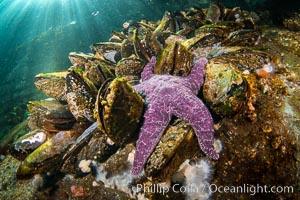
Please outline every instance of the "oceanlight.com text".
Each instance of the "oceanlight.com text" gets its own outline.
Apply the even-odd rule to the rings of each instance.
[[[244,184],[241,186],[219,186],[214,184],[210,184],[212,185],[209,185],[209,191],[213,193],[217,192],[222,193],[243,193],[247,194],[254,195],[258,193],[292,193],[295,191],[294,190],[293,186],[271,186],[263,185],[263,186],[259,184],[255,185],[248,184]]]

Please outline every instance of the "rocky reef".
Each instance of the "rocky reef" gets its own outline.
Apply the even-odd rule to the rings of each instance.
[[[37,75],[34,80],[35,86],[50,98],[44,100],[28,102],[28,108],[30,115],[24,124],[31,130],[6,148],[9,153],[0,163],[0,172],[3,176],[0,194],[7,199],[19,197],[22,189],[27,191],[20,195],[26,199],[208,199],[296,199],[300,197],[300,145],[300,111],[299,106],[300,92],[300,34],[298,30],[299,20],[299,13],[290,19],[286,19],[281,27],[275,27],[263,23],[259,14],[238,8],[225,8],[221,3],[212,3],[208,8],[202,9],[194,7],[186,11],[166,12],[160,21],[154,22],[145,20],[125,22],[121,32],[113,32],[109,41],[96,43],[91,46],[93,54],[70,52],[69,57],[72,66],[65,71]]]

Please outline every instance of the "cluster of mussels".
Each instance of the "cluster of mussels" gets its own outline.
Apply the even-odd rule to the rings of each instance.
[[[260,43],[261,35],[255,23],[260,19],[255,13],[242,10],[238,8],[228,9],[217,3],[213,3],[206,9],[192,8],[185,11],[167,12],[159,22],[155,22],[143,20],[126,22],[121,32],[113,32],[109,42],[102,42],[91,45],[94,54],[70,53],[69,58],[73,66],[64,72],[40,74],[35,77],[34,82],[38,89],[51,98],[39,101],[32,101],[28,103],[29,116],[28,125],[32,131],[17,140],[10,149],[11,154],[22,161],[17,173],[19,177],[47,172],[57,172],[74,173],[78,172],[78,164],[82,159],[95,160],[101,163],[109,163],[111,158],[116,154],[125,149],[129,153],[127,146],[134,150],[133,142],[137,139],[139,128],[142,122],[144,100],[131,86],[139,83],[143,68],[152,56],[157,56],[157,61],[154,67],[154,74],[170,74],[176,76],[188,76],[193,66],[193,59],[206,56],[209,60],[206,66],[205,81],[200,95],[204,100],[216,119],[234,116],[241,113],[252,123],[256,123],[258,116],[255,108],[256,96],[259,92],[257,86],[261,78],[265,79],[274,73],[274,64],[271,57],[266,53],[253,48]],[[188,124],[179,119],[173,119],[167,128],[163,136],[145,165],[145,175],[154,177],[153,181],[157,180],[162,181],[176,173],[181,163],[188,159],[198,158],[202,156],[192,129]],[[106,167],[108,171],[117,168],[113,167]]]

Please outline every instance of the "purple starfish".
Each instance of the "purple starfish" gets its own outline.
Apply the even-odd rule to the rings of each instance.
[[[140,132],[139,138],[136,145],[136,152],[131,174],[138,174],[143,168],[148,158],[154,149],[171,119],[172,115],[182,119],[190,124],[196,133],[200,147],[203,151],[205,153],[215,160],[219,159],[219,155],[214,148],[214,140],[213,121],[209,111],[200,99],[196,96],[203,82],[204,68],[207,62],[206,58],[199,59],[195,64],[189,76],[185,77],[166,75],[157,75],[152,72],[156,61],[156,57],[152,57],[149,63],[145,66],[141,76],[143,82],[133,87],[141,94],[146,96],[147,108],[144,115],[145,120]]]

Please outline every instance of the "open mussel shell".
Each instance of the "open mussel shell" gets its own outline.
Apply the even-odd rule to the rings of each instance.
[[[85,64],[85,70],[83,73],[83,77],[84,77],[91,81],[95,86],[95,87],[99,89],[105,80],[110,78],[114,78],[115,76],[112,71],[112,67],[103,61],[99,60],[94,60],[96,61],[90,61]]]
[[[133,88],[127,81],[125,78],[117,78],[113,80],[106,82],[99,91],[98,93],[96,105],[96,110],[95,114],[97,118],[100,130],[103,130],[108,136],[111,140],[117,144],[122,145],[131,138],[133,138],[136,131],[138,127],[143,111],[144,100]]]
[[[46,95],[59,101],[65,102],[66,100],[66,87],[65,89],[66,82],[66,78],[67,72],[55,72],[51,73],[42,73],[35,76],[34,81],[35,86]]]
[[[108,61],[112,63],[117,63],[121,58],[120,52],[122,44],[118,42],[98,42],[100,43],[96,43],[91,46],[91,50],[96,53],[95,54],[97,58],[101,58],[103,60]]]
[[[19,138],[10,148],[9,151],[12,156],[20,160],[24,160],[26,156],[27,156],[45,142],[49,136],[49,134],[42,130],[37,129],[37,130],[32,131]]]
[[[64,105],[53,99],[45,99],[47,100],[34,101],[30,101],[27,105],[30,115],[28,119],[28,125],[32,130],[37,129],[42,129],[51,132],[58,132],[62,130],[67,130],[71,129],[76,120],[70,111],[68,107],[68,105]]]
[[[169,44],[161,53],[158,57],[154,69],[154,73],[157,74],[167,74],[179,76],[187,76],[190,72],[193,66],[193,59],[194,57],[192,53],[188,51],[186,47],[181,44],[177,42],[172,42],[174,43]]]

